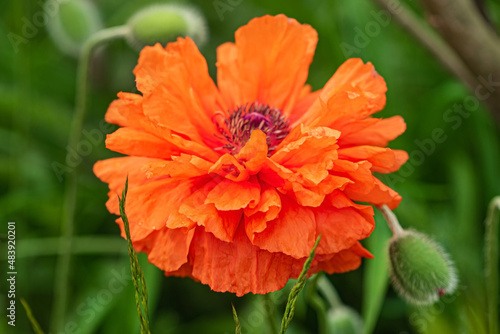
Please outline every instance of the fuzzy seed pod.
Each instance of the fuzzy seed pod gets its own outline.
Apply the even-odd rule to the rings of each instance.
[[[420,305],[432,304],[438,300],[443,294],[453,293],[457,285],[457,280],[456,271],[448,255],[441,246],[421,233],[409,230],[395,235],[391,240],[389,248],[391,267],[391,276],[393,285],[398,293],[409,302]]]
[[[164,45],[170,42],[175,41],[177,37],[182,37],[189,36],[196,44],[200,45],[206,42],[207,36],[207,31],[205,19],[198,11],[188,6],[167,4],[165,5],[153,5],[142,10],[130,18],[127,24],[130,28],[130,33],[127,39],[130,45],[135,48],[140,49],[147,45],[153,45],[157,43]]]
[[[63,0],[58,1],[46,1],[44,11],[51,17],[47,24],[47,29],[50,36],[59,49],[66,54],[73,56],[78,56],[83,43],[92,35],[102,28],[102,21],[98,10],[92,1],[80,0]]]

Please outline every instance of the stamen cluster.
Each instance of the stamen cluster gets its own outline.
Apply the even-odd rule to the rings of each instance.
[[[258,102],[251,103],[240,106],[230,113],[229,117],[224,119],[223,122],[217,124],[219,132],[228,143],[218,149],[227,151],[231,154],[237,154],[240,150],[249,140],[252,132],[257,129],[265,133],[267,138],[268,154],[275,150],[279,144],[289,133],[289,122],[280,110]]]

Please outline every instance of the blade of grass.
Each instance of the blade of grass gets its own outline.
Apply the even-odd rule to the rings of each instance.
[[[315,255],[315,251],[321,239],[321,234],[317,239],[314,246],[311,251],[309,256],[305,262],[302,271],[299,276],[296,283],[292,289],[289,295],[284,315],[282,319],[281,325],[280,334],[284,334],[289,326],[294,315],[295,311],[295,305],[297,301],[299,294],[302,290],[304,288],[307,277],[307,273],[311,265],[313,259]]]
[[[365,269],[363,280],[363,299],[362,312],[364,323],[364,334],[371,334],[377,322],[384,299],[389,283],[389,264],[387,248],[387,243],[391,236],[390,230],[377,210],[375,217],[377,223],[374,231],[367,240],[366,246],[374,256],[374,258],[364,263]]]
[[[498,307],[499,281],[499,253],[498,238],[499,222],[500,200],[500,196],[496,196],[490,203],[486,220],[485,246],[486,260],[486,283],[488,306],[488,321],[489,333],[496,334],[499,330]]]
[[[234,307],[234,305],[232,305],[232,308],[233,318],[236,325],[235,332],[235,334],[241,334],[241,327],[236,310]]]
[[[138,260],[137,255],[133,247],[130,235],[129,223],[128,218],[125,212],[126,197],[128,189],[128,177],[127,177],[124,190],[123,190],[121,199],[119,196],[119,204],[121,217],[123,221],[128,245],[128,250],[133,281],[135,289],[135,296],[138,316],[140,321],[141,329],[141,334],[150,334],[148,308],[148,294],[145,280],[143,272]]]
[[[20,298],[20,300],[26,312],[28,318],[32,326],[33,330],[36,334],[44,334],[44,333],[39,324],[35,318],[32,313],[32,311],[29,305],[24,298]]]

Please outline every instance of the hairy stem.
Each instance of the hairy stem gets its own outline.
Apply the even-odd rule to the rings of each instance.
[[[63,330],[67,306],[68,281],[70,269],[72,249],[72,240],[74,232],[74,221],[78,180],[78,169],[77,167],[67,176],[65,187],[63,209],[61,223],[61,228],[63,239],[60,246],[61,250],[57,262],[56,267],[54,289],[54,302],[51,323],[52,331],[59,332]],[[75,113],[74,113],[69,135],[68,146],[74,150],[80,141],[82,129],[86,114],[88,87],[88,74],[93,50],[98,46],[115,39],[122,38],[128,33],[128,27],[122,26],[102,30],[96,33],[85,42],[82,48],[78,65],[76,89]]]
[[[381,206],[380,205],[379,209],[383,215],[389,226],[393,234],[393,236],[395,236],[399,235],[404,232],[404,231],[399,222],[397,218],[390,208],[386,205],[385,204]]]

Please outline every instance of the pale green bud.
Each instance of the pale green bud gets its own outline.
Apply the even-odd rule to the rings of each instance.
[[[175,40],[179,37],[189,36],[196,44],[200,45],[206,42],[207,36],[207,29],[204,17],[195,9],[187,6],[168,4],[163,5],[153,5],[142,10],[130,18],[127,24],[130,28],[130,32],[128,38],[129,44],[136,48],[141,49],[147,45],[153,45],[157,43],[164,45]]]
[[[422,305],[434,303],[444,294],[453,293],[457,285],[457,280],[456,271],[448,255],[441,246],[427,237],[423,234],[418,232],[405,230],[395,235],[391,240],[389,248],[391,267],[391,271],[392,283],[396,290],[403,298],[412,303]]]
[[[326,316],[327,324],[327,333],[342,334],[361,334],[363,331],[363,322],[361,316],[354,310],[348,307],[344,306],[338,306],[328,311]]]
[[[50,36],[61,51],[72,56],[78,56],[83,43],[92,35],[102,28],[102,23],[99,12],[92,1],[82,0],[49,0],[45,2],[45,12],[53,16],[48,20],[47,27]]]

